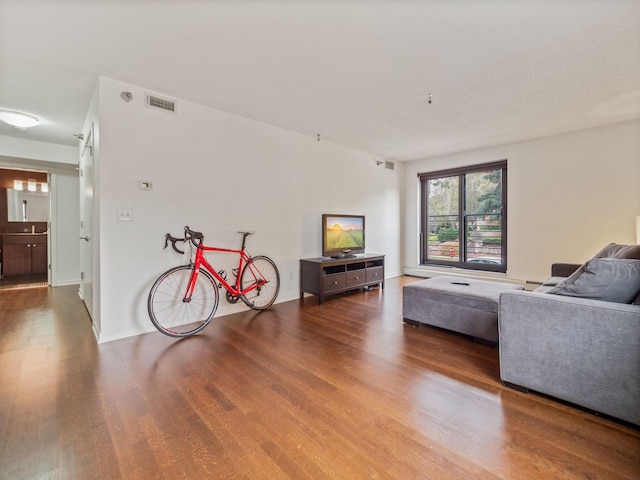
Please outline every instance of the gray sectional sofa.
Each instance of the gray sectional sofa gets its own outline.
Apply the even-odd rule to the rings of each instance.
[[[640,426],[640,246],[610,244],[581,267],[558,263],[552,267],[552,279],[535,291],[505,291],[500,296],[498,318],[500,366],[500,376],[505,385],[524,391],[533,390]]]

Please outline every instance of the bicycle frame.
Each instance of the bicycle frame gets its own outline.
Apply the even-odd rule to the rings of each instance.
[[[236,304],[240,299],[250,310],[261,311],[270,308],[276,300],[280,287],[280,277],[277,267],[272,259],[263,255],[252,257],[246,249],[246,238],[254,232],[239,232],[243,237],[240,249],[208,246],[204,244],[204,234],[184,226],[184,237],[174,237],[169,232],[165,234],[165,248],[171,244],[172,249],[180,254],[189,256],[189,263],[175,266],[160,275],[150,289],[147,301],[147,309],[152,323],[162,333],[172,337],[186,337],[198,333],[210,323],[218,308],[220,299],[220,290],[224,287],[226,295],[222,295],[229,304]],[[227,280],[227,274],[222,270],[217,271],[212,264],[218,263],[218,259],[211,257],[211,261],[205,256],[209,253],[225,256],[227,268],[229,255],[237,255],[237,262],[232,271],[236,278]],[[177,247],[178,242],[190,247],[190,252]]]
[[[198,275],[201,268],[207,270],[215,279],[223,287],[234,297],[241,297],[253,290],[259,288],[267,283],[262,273],[258,271],[244,248],[240,249],[232,249],[216,247],[210,247],[200,244],[196,246],[196,252],[194,262],[194,269],[192,274],[185,294],[184,301],[189,301],[193,293]],[[239,255],[237,275],[235,282],[235,286],[229,283],[215,270],[207,260],[204,254],[206,252],[231,253]],[[241,279],[243,268],[249,265],[254,277],[256,281],[242,290],[241,288]]]

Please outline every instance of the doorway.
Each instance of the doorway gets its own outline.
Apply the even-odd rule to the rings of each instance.
[[[50,199],[50,180],[48,171],[6,168],[0,168],[0,289],[42,286],[50,285],[49,251]]]

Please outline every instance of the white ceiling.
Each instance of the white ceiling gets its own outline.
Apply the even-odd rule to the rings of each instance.
[[[0,0],[0,107],[29,112],[43,119],[41,125],[25,132],[0,123],[0,134],[75,146],[74,133],[80,132],[98,74],[160,93],[261,121],[335,143],[397,160],[412,159],[571,131],[640,117],[640,0],[421,0],[240,1],[170,0]],[[427,93],[432,93],[433,104],[427,104]]]

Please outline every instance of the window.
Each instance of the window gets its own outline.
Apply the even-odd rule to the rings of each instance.
[[[501,272],[506,272],[506,218],[507,160],[498,162],[457,169],[419,174],[422,198],[421,211],[422,220],[421,231],[421,262],[425,264],[445,265],[471,269]]]

